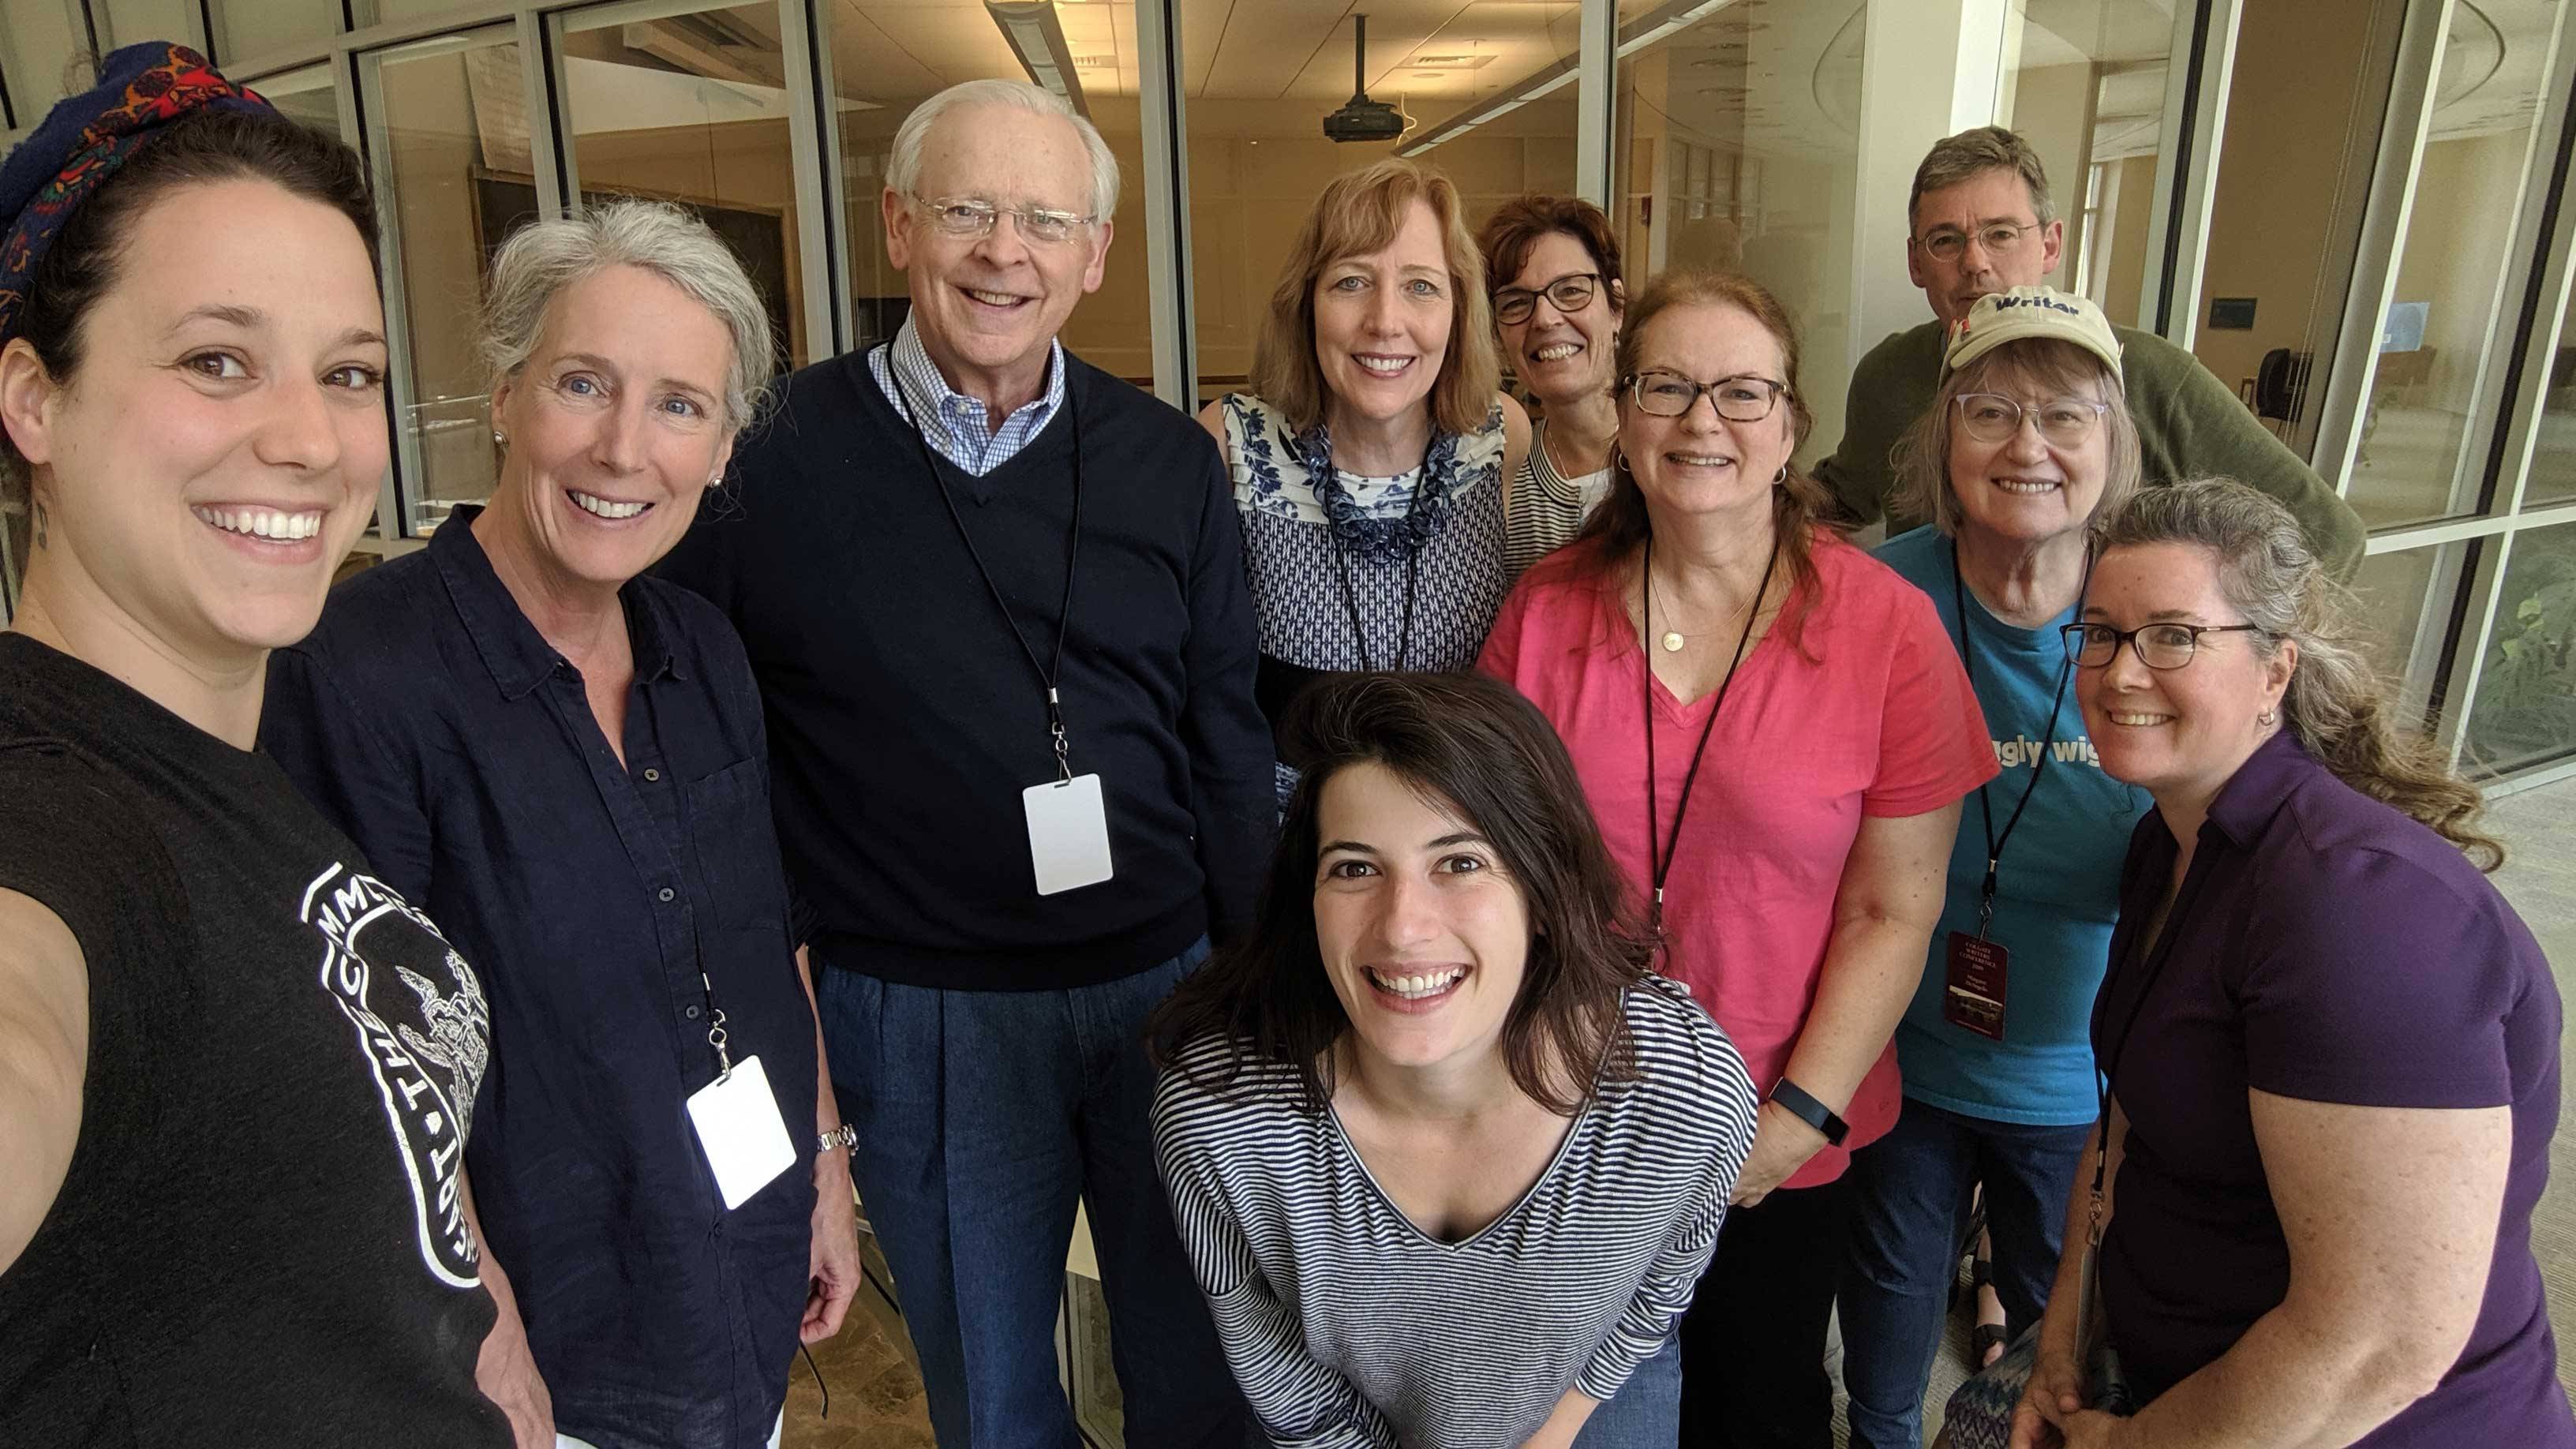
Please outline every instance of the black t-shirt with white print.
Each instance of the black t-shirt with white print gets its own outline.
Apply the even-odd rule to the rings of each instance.
[[[473,1365],[494,1316],[458,1195],[462,1140],[488,1053],[488,1012],[475,974],[428,920],[371,877],[354,849],[310,809],[267,756],[230,748],[100,671],[21,635],[0,635],[0,885],[46,905],[79,940],[87,965],[90,1017],[81,1127],[66,1180],[30,1245],[0,1278],[0,1445],[501,1446],[506,1422],[474,1386]]]

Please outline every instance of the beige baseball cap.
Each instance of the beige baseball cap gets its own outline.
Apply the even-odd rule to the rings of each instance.
[[[2121,358],[2122,347],[2102,310],[2086,297],[2045,287],[2018,287],[1979,298],[1964,317],[1951,326],[1943,363],[1943,377],[2005,343],[2032,338],[2051,338],[2074,343],[2101,358],[2125,387]]]

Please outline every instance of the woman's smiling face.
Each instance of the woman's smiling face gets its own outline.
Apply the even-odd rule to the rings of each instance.
[[[2078,699],[2104,772],[2159,797],[2206,801],[2273,730],[2260,716],[2277,710],[2296,662],[2296,646],[2285,641],[2267,653],[2258,633],[2202,633],[2187,664],[2177,669],[2151,669],[2139,657],[2134,641],[2123,643],[2107,663],[2078,669]],[[2082,619],[2127,631],[2158,623],[2228,627],[2246,622],[2224,594],[2215,557],[2208,549],[2178,542],[2114,547],[2095,566]]]
[[[1396,1067],[1427,1068],[1498,1050],[1503,1023],[1521,990],[1532,927],[1520,887],[1504,870],[1495,847],[1451,806],[1374,761],[1344,766],[1325,783],[1318,806],[1319,856],[1314,896],[1315,930],[1325,970],[1357,1036],[1354,1045]]]
[[[1318,276],[1313,299],[1315,349],[1326,386],[1334,401],[1349,414],[1384,422],[1426,406],[1445,360],[1456,315],[1456,301],[1438,219],[1428,203],[1417,199],[1408,206],[1397,232],[1380,251],[1333,260]]]

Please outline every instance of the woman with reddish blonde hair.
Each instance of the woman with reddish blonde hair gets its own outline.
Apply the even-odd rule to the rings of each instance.
[[[1890,1039],[1919,979],[1963,796],[1997,771],[1977,705],[1927,596],[1817,522],[1824,493],[1790,461],[1812,422],[1799,390],[1796,332],[1775,298],[1742,276],[1691,270],[1657,277],[1630,302],[1618,357],[1620,423],[1611,493],[1576,542],[1526,575],[1503,608],[1479,664],[1536,702],[1563,736],[1610,846],[1652,914],[1663,946],[1661,970],[1684,983],[1737,1044],[1766,1103],[1716,1251],[1682,1327],[1685,1444],[1823,1446],[1830,1443],[1831,1395],[1822,1355],[1844,1248],[1849,1152],[1885,1132],[1898,1115],[1898,1080]]]
[[[1275,728],[1290,700],[1318,675],[1353,670],[1456,670],[1472,664],[1511,579],[1504,562],[1503,484],[1527,453],[1528,418],[1502,394],[1484,271],[1455,185],[1434,169],[1392,158],[1334,180],[1319,197],[1285,263],[1255,350],[1250,392],[1229,394],[1206,407],[1200,419],[1220,444],[1234,484],[1262,650],[1256,692]]]

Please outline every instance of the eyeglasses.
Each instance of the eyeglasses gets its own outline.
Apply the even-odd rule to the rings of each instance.
[[[1690,412],[1703,392],[1709,396],[1719,418],[1739,422],[1754,422],[1766,419],[1789,389],[1783,383],[1754,375],[1738,375],[1700,383],[1668,371],[1649,371],[1633,375],[1625,381],[1637,409],[1651,416],[1680,417]]]
[[[1975,241],[1991,256],[2007,256],[2016,251],[2025,233],[2040,229],[2040,223],[2020,224],[1997,222],[1979,228],[1974,234]],[[1955,262],[1964,255],[1971,234],[1955,230],[1944,229],[1914,240],[1913,244],[1934,258],[1946,263]]]
[[[2059,398],[2042,403],[2026,404],[2007,396],[1990,393],[1963,393],[1955,399],[1960,426],[1970,437],[1987,444],[2005,443],[2019,433],[2026,418],[2035,420],[2040,435],[2050,444],[2062,447],[2077,447],[2087,441],[2110,406],[2105,402],[2076,398]]]
[[[1575,273],[1556,278],[1535,291],[1516,288],[1497,290],[1493,299],[1495,319],[1501,324],[1516,325],[1529,319],[1534,313],[1537,300],[1542,294],[1559,313],[1575,313],[1589,305],[1596,292],[1600,279],[1597,273]]]
[[[2164,622],[2124,631],[2107,624],[2079,622],[2063,626],[2060,632],[2066,653],[2077,665],[2089,668],[2109,666],[2124,641],[2131,644],[2141,662],[2152,670],[2167,671],[2183,668],[2193,660],[2199,638],[2206,634],[2243,632],[2266,633],[2260,626],[2249,624],[2209,626]]]
[[[1052,245],[1067,242],[1093,224],[1093,218],[1064,211],[1033,207],[1004,207],[980,198],[913,198],[927,212],[935,227],[944,235],[960,239],[981,239],[992,234],[1002,214],[1013,216],[1019,235],[1024,241]]]

